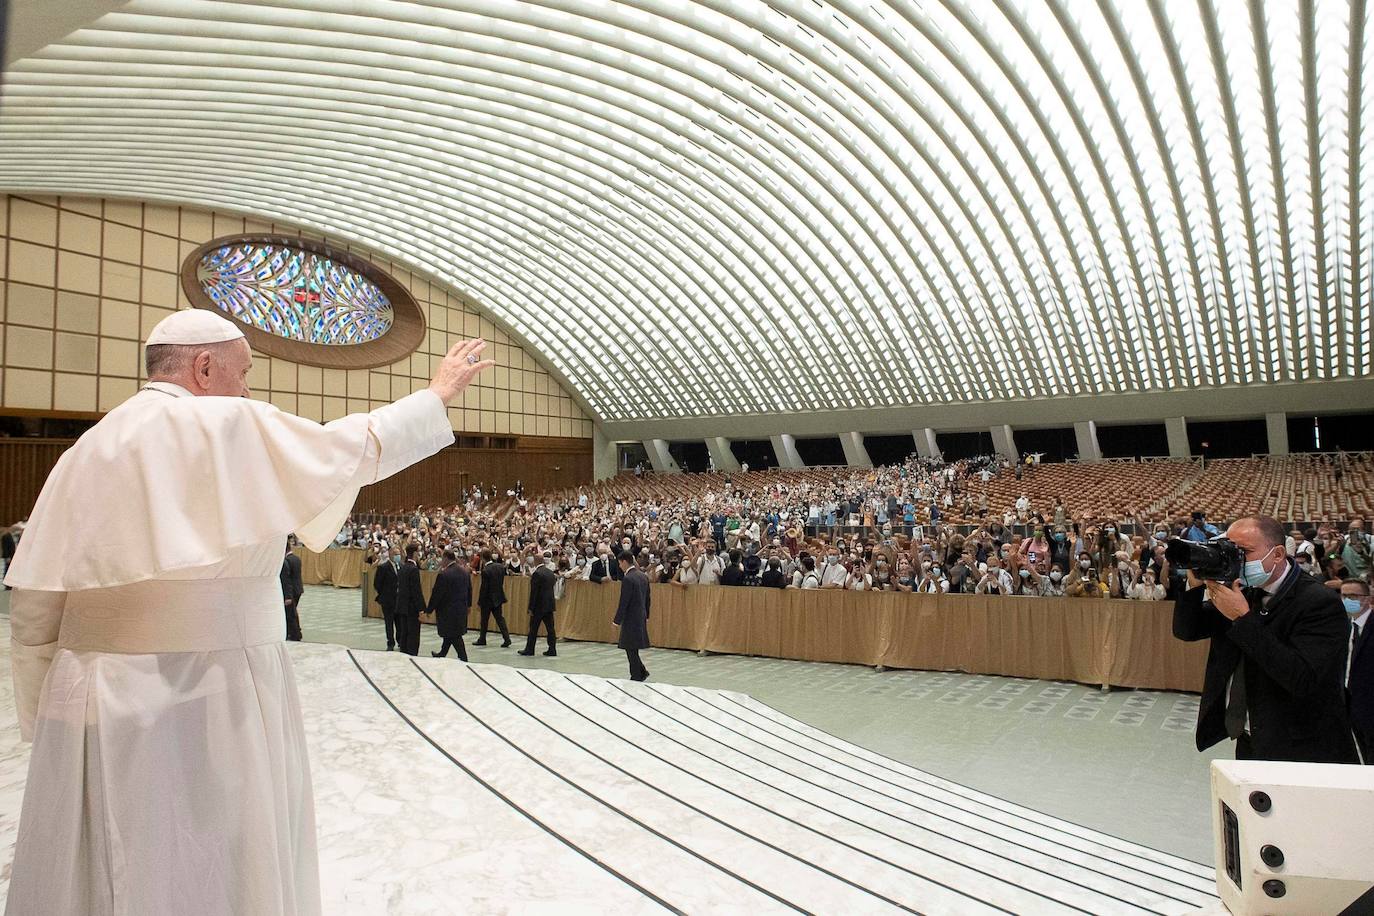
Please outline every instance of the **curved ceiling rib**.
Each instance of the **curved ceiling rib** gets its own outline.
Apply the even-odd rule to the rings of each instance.
[[[0,93],[0,189],[144,198],[250,212],[353,240],[462,289],[531,346],[604,422],[769,414],[1333,379],[1370,373],[1371,239],[1374,234],[1367,0],[1251,0],[1247,5],[1163,1],[773,0],[503,2],[499,0],[134,0],[9,66]]]

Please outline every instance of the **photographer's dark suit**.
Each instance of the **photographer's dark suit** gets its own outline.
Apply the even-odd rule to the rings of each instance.
[[[485,564],[482,568],[478,601],[480,612],[480,623],[479,638],[475,641],[474,645],[486,645],[486,636],[490,618],[494,616],[503,638],[503,646],[510,646],[510,636],[502,608],[507,599],[504,589],[505,568],[503,564],[493,561]]]
[[[1374,638],[1369,631],[1374,629],[1374,616],[1367,618],[1352,652],[1348,685],[1349,713],[1352,730],[1359,744],[1365,765],[1374,765]]]
[[[396,567],[389,557],[376,565],[373,583],[377,602],[382,609],[385,627],[387,650],[392,650],[395,646],[394,618],[396,605],[397,582],[398,578]]]
[[[398,574],[395,618],[397,633],[397,640],[401,651],[413,656],[418,655],[420,642],[420,624],[419,615],[425,610],[426,604],[422,589],[419,567],[414,561],[409,559],[402,563]]]
[[[1232,622],[1206,601],[1204,586],[1184,591],[1174,605],[1173,636],[1184,641],[1211,640],[1196,733],[1196,746],[1201,751],[1227,738],[1226,711],[1231,680],[1240,662],[1249,732],[1237,737],[1236,758],[1334,763],[1351,763],[1357,760],[1346,718],[1343,683],[1350,630],[1349,619],[1336,593],[1291,566],[1266,608],[1260,604],[1265,592],[1258,588],[1244,589],[1252,611]]]
[[[556,573],[545,564],[533,572],[530,579],[528,608],[530,616],[527,641],[523,654],[532,656],[541,622],[545,627],[547,636],[547,648],[546,655],[556,655],[556,641],[554,625]]]

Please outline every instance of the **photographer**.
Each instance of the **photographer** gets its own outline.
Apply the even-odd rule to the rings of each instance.
[[[1346,718],[1343,678],[1351,627],[1338,597],[1315,580],[1301,574],[1286,557],[1284,529],[1273,518],[1254,516],[1238,519],[1226,532],[1227,541],[1188,545],[1181,542],[1170,544],[1187,560],[1189,588],[1176,599],[1173,626],[1174,637],[1186,641],[1211,639],[1196,733],[1196,747],[1202,751],[1228,737],[1236,740],[1236,758],[1347,763],[1357,760]],[[1240,572],[1237,580],[1223,582],[1227,572]],[[1219,578],[1199,579],[1194,568]]]

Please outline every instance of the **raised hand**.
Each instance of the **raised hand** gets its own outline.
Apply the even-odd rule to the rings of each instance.
[[[479,338],[456,343],[445,355],[428,387],[447,405],[451,405],[454,401],[480,372],[496,364],[493,359],[479,360],[478,357],[487,344]]]

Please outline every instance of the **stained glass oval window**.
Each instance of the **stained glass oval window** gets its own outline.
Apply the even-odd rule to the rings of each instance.
[[[354,367],[381,365],[409,355],[424,337],[424,319],[410,294],[389,275],[367,261],[323,243],[282,236],[263,235],[222,238],[201,246],[182,265],[182,285],[194,306],[215,310],[242,324],[253,348],[306,364]]]
[[[351,345],[375,340],[389,331],[393,322],[393,306],[379,288],[358,272],[315,252],[257,241],[240,241],[205,253],[197,266],[197,282],[212,302],[231,317],[278,336],[314,344]]]

